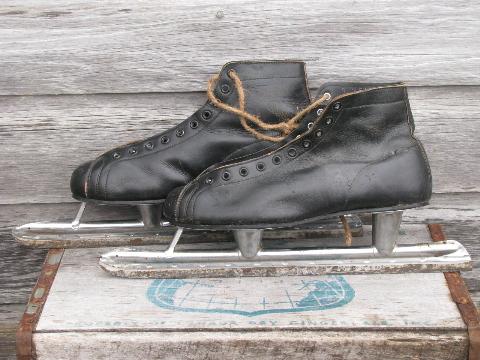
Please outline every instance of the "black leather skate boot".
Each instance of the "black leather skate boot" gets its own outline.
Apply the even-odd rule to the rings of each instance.
[[[306,132],[285,137],[269,149],[217,164],[206,170],[187,185],[176,189],[169,194],[164,207],[165,217],[178,227],[166,251],[115,250],[101,256],[100,266],[113,275],[136,278],[179,278],[254,276],[314,275],[342,273],[387,273],[445,271],[471,268],[471,259],[462,245],[454,241],[419,244],[400,244],[399,230],[402,209],[425,205],[431,196],[431,177],[428,162],[421,144],[413,135],[414,127],[405,87],[397,84],[361,90],[334,96],[324,109],[312,109],[300,124],[313,119]],[[237,247],[230,242],[214,247],[212,243],[198,244],[190,249],[177,248],[185,229],[188,233],[202,229],[210,230],[207,238],[217,230],[231,230]],[[319,220],[339,216],[344,228],[346,244],[333,248],[335,240],[331,238],[323,244],[318,236],[309,239],[303,229],[323,226]],[[359,244],[349,248],[352,240],[346,214],[372,212],[371,245]],[[285,237],[293,229],[301,230],[292,237]],[[221,231],[221,237],[216,239],[228,240],[228,233]],[[262,237],[271,241],[262,242]]]
[[[431,196],[431,174],[423,147],[413,135],[414,128],[406,88],[397,84],[383,87],[357,91],[338,96],[317,116],[308,131],[272,151],[242,160],[218,165],[204,172],[186,186],[171,193],[166,202],[164,210],[167,219],[176,225],[194,228],[221,228],[256,229],[293,226],[311,222],[327,217],[362,212],[377,212],[398,210],[425,205]]]
[[[175,127],[155,136],[108,151],[96,159],[80,166],[73,173],[71,179],[71,190],[75,199],[113,204],[142,204],[161,203],[173,188],[186,184],[207,167],[222,160],[236,151],[250,153],[250,148],[258,150],[271,145],[271,142],[259,139],[246,130],[236,114],[217,107],[212,101],[208,102],[187,119]],[[244,110],[260,117],[269,123],[275,124],[291,117],[310,103],[303,62],[233,62],[225,65],[218,76],[211,92],[220,103],[241,109],[239,94],[232,77],[232,73],[240,80],[245,94]]]

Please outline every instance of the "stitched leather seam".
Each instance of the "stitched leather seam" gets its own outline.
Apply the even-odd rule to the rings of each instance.
[[[394,150],[392,155],[392,153],[391,153],[379,158],[369,162],[360,170],[358,171],[357,175],[353,178],[351,183],[349,187],[351,187],[358,176],[363,170],[369,167],[401,154],[408,152],[415,148],[416,148],[415,144],[399,148]]]
[[[424,161],[424,165],[426,169],[430,182],[426,181],[424,188],[424,193],[427,194],[427,189],[429,185],[432,181],[432,177],[431,170],[426,153],[424,148],[420,141],[415,137],[416,136],[411,135],[412,137],[415,141],[417,148],[419,148],[421,154]]]
[[[242,156],[234,157],[229,160],[228,160],[224,162],[233,161],[239,161],[243,158],[246,158],[256,154],[260,154],[264,152],[264,151],[268,151],[270,149],[275,148],[275,145],[277,144],[271,144],[270,146],[266,147],[251,153],[246,154]],[[232,156],[236,156],[235,153],[243,151],[244,149],[252,145],[253,144],[250,144],[240,148],[233,152],[228,155],[229,157]]]
[[[184,207],[184,211],[185,217],[189,218],[189,210],[190,204],[194,196],[189,196],[187,202]],[[199,185],[198,183],[194,183],[193,190],[193,194],[191,195],[194,195],[196,190],[197,190]],[[192,213],[192,217],[193,219],[193,215]]]
[[[226,129],[223,130],[219,129],[206,129],[204,130],[210,134],[216,135],[214,134],[231,135],[249,135],[253,138],[247,131],[239,129],[230,129],[232,130]]]
[[[419,149],[421,154],[424,161],[424,165],[425,165],[428,176],[430,179],[432,178],[431,169],[429,165],[428,158],[427,156],[424,148],[420,141],[415,137],[414,133],[414,129],[410,120],[410,113],[408,110],[408,106],[407,102],[408,96],[406,86],[404,89],[404,101],[405,107],[404,109],[406,118],[410,128],[410,135],[413,140],[414,140],[415,144]],[[427,192],[428,182],[426,182],[424,188],[424,193],[426,193]]]
[[[88,193],[87,193],[89,189],[88,188],[88,184],[90,183],[93,166],[95,165],[96,161],[98,161],[98,157],[97,160],[93,160],[88,169],[88,173],[87,177],[86,182],[84,185],[84,187],[85,197],[88,198]],[[95,187],[94,189],[93,188],[95,194]]]
[[[181,190],[176,200],[174,207],[174,219],[179,219],[179,213],[181,202],[187,190],[192,186],[193,182],[189,182],[191,183],[187,183]]]
[[[413,135],[413,128],[411,122],[411,120],[409,114],[407,101],[408,97],[407,90],[405,86],[403,93],[404,91],[404,97],[403,99],[405,107],[405,114],[407,121],[407,122],[409,126],[411,135]]]
[[[402,99],[403,100],[398,100],[386,102],[371,103],[362,105],[347,107],[343,108],[346,109],[359,109],[372,106],[378,105],[382,105],[393,104],[403,102],[404,104],[404,100]]]
[[[278,79],[303,79],[306,77],[302,76],[274,76],[270,77],[261,77],[249,78],[243,79],[242,77],[242,82],[246,82],[258,80]]]
[[[100,168],[99,169],[98,173],[96,177],[95,186],[95,193],[101,192],[100,191],[100,184],[101,176],[104,170],[105,164],[102,158],[99,158],[99,162],[102,162],[102,164]]]
[[[92,173],[94,167],[99,164],[102,163],[96,176],[94,184],[93,195],[98,194],[99,190],[99,186],[101,175],[102,174],[104,165],[103,160],[101,156],[100,156],[94,161],[95,163],[92,167]]]
[[[304,74],[302,78],[303,78],[304,87],[306,90],[307,97],[308,101],[309,104],[310,102],[311,104],[312,100],[309,87],[308,84],[307,73],[306,69],[306,65],[307,64],[303,63],[303,74]]]
[[[104,186],[103,192],[104,192],[105,199],[108,199],[108,187],[107,189],[108,180],[111,168],[113,163],[111,163],[107,165],[108,170],[105,177]],[[103,168],[102,171],[104,170]]]

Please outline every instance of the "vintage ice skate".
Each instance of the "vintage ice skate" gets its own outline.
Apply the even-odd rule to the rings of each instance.
[[[413,135],[414,126],[405,86],[393,85],[357,91],[335,97],[319,115],[307,131],[276,148],[262,154],[217,165],[206,170],[188,184],[171,192],[165,203],[164,212],[167,220],[179,227],[167,249],[162,251],[116,250],[105,254],[100,260],[101,267],[112,274],[124,277],[262,276],[337,273],[436,271],[462,270],[470,268],[470,257],[461,244],[455,241],[407,245],[397,245],[402,210],[426,205],[430,199],[432,183],[428,161],[422,145]],[[345,215],[372,214],[371,245],[337,248],[328,248],[321,239],[311,242],[274,242],[274,246],[261,242],[264,229],[276,229],[314,224],[324,219],[340,215],[345,224]],[[183,229],[233,231],[238,247],[225,249],[224,245],[196,246],[184,246],[179,242]]]
[[[74,197],[82,202],[74,221],[44,222],[27,224],[14,229],[13,236],[22,244],[34,247],[92,247],[130,245],[144,245],[161,243],[169,240],[174,231],[162,217],[162,206],[167,194],[175,188],[186,184],[208,167],[225,159],[244,159],[271,151],[285,142],[306,131],[331,98],[354,89],[362,88],[366,84],[346,83],[330,83],[323,86],[315,103],[310,102],[303,62],[233,62],[224,66],[220,73],[209,83],[208,102],[191,116],[174,128],[152,137],[111,150],[92,161],[83,164],[74,171],[71,178],[71,189]],[[137,206],[142,220],[99,222],[82,222],[81,219],[87,203],[97,205],[122,205]],[[335,219],[316,224],[302,226],[303,233],[316,230],[327,234],[342,231],[342,225]],[[361,221],[356,217],[349,220],[353,235],[361,234]],[[191,236],[192,241],[205,232],[185,231],[184,242]],[[247,118],[238,116],[244,111],[258,115]],[[209,237],[220,236],[225,239],[225,233],[221,234],[208,231]],[[278,236],[278,232],[267,231],[265,236]],[[288,238],[298,233],[294,232],[282,235]],[[316,112],[307,112],[314,107]]]

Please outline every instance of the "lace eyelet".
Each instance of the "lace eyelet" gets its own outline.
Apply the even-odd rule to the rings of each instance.
[[[259,162],[258,164],[257,162],[256,169],[259,171],[264,171],[266,167],[264,163],[263,162]]]
[[[317,138],[318,137],[321,137],[323,135],[323,131],[322,130],[318,130],[316,133]]]
[[[326,98],[325,101],[329,101],[331,98],[331,94],[327,92],[325,92],[323,96],[327,97]]]
[[[151,150],[155,147],[154,146],[152,142],[147,142],[144,146],[147,150]]]
[[[113,155],[114,160],[115,159],[118,159],[122,156],[118,153],[116,151]]]
[[[296,149],[294,148],[290,148],[287,153],[289,157],[293,158],[296,157],[297,153]]]
[[[221,85],[220,90],[222,94],[226,95],[230,93],[231,89],[230,85],[226,83],[225,83]]]
[[[318,108],[316,112],[317,116],[320,116],[322,114],[323,110],[323,108]]]
[[[338,111],[341,109],[342,105],[340,102],[336,102],[333,106],[333,110]]]
[[[281,162],[281,157],[279,155],[275,155],[272,159],[272,163],[276,165],[279,165]]]
[[[310,129],[313,127],[314,123],[313,122],[309,122],[307,125],[307,128]]]
[[[210,177],[209,177],[205,179],[205,184],[209,185],[213,183],[213,179]]]
[[[201,117],[205,120],[209,120],[212,116],[212,111],[208,110],[204,110],[201,114]]]
[[[327,125],[329,125],[333,122],[333,118],[330,116],[328,117],[327,117],[325,122],[326,122]]]
[[[247,176],[248,174],[249,173],[247,168],[243,167],[239,169],[239,174],[243,177]]]
[[[196,129],[198,126],[198,122],[195,120],[191,120],[189,124],[192,129]]]
[[[309,140],[304,140],[302,145],[303,145],[304,148],[310,148],[311,144],[311,141]]]
[[[135,147],[133,147],[129,149],[129,154],[133,155],[137,153],[137,151]]]
[[[176,132],[176,136],[179,137],[180,137],[184,136],[185,132],[183,129],[178,129]]]
[[[170,140],[168,136],[162,136],[160,140],[160,141],[162,144],[166,144],[169,143]]]
[[[226,181],[230,180],[231,176],[231,175],[229,171],[225,171],[222,175],[222,178],[225,182]]]

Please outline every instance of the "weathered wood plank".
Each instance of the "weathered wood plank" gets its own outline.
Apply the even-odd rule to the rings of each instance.
[[[16,344],[15,331],[9,331],[7,332],[0,332],[0,360],[12,360],[16,359],[16,355],[15,348]]]
[[[0,307],[0,333],[5,333],[15,331],[18,325],[19,319],[20,321],[21,315],[25,309],[25,304],[15,304],[5,305],[1,304]]]
[[[208,76],[219,71],[222,64],[233,59],[279,59],[295,57],[307,60],[312,85],[316,87],[321,79],[364,80],[405,80],[411,85],[480,85],[479,2],[464,0],[458,2],[401,0],[363,1],[335,0],[293,3],[284,0],[236,2],[207,0],[166,2],[150,1],[133,4],[127,0],[94,1],[90,0],[73,0],[56,3],[49,0],[37,1],[5,0],[0,7],[0,46],[2,53],[0,61],[0,94],[34,94],[193,91],[203,90]]]
[[[205,96],[200,93],[183,94],[149,94],[127,95],[0,97],[0,138],[3,154],[0,158],[0,167],[3,171],[0,186],[0,204],[56,202],[71,201],[69,186],[70,175],[75,166],[115,146],[160,132],[183,120],[205,101]],[[480,131],[480,87],[453,87],[425,88],[410,88],[411,100],[419,138],[424,142],[432,165],[435,192],[453,192],[480,191],[480,168],[477,163],[480,156],[480,143],[477,135]]]
[[[0,301],[0,360],[15,359],[15,335],[17,326],[20,319],[25,309],[25,304],[2,305]]]
[[[416,359],[461,360],[467,359],[467,340],[462,333],[425,332],[409,334],[397,331],[373,331],[355,332],[324,331],[320,333],[311,331],[291,332],[231,332],[189,333],[187,337],[184,332],[154,333],[117,333],[113,332],[91,333],[87,332],[77,333],[38,333],[34,337],[39,360],[66,358],[97,359],[108,359],[115,353],[115,359],[124,360],[137,356],[141,358],[159,358],[171,360],[182,359],[209,359],[213,360],[236,359],[254,360],[259,359],[312,359],[331,360],[340,359],[405,360]]]
[[[0,306],[7,304],[17,304],[26,303],[32,287],[36,280],[38,275],[46,253],[44,250],[36,249],[31,249],[22,247],[15,243],[9,231],[3,230],[0,233]]]

